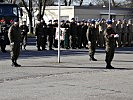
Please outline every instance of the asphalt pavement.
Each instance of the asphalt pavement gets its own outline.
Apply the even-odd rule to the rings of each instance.
[[[7,46],[8,53],[4,53],[0,52],[0,100],[133,100],[133,47],[127,48],[117,48],[115,54],[114,61],[113,59],[112,65],[116,68],[110,70],[105,68],[105,53],[104,49],[97,48],[96,51],[95,57],[98,61],[94,62],[89,60],[88,51],[87,49],[68,49],[70,50],[61,49],[61,63],[58,63],[58,58],[57,56],[58,52],[57,48],[53,48],[56,50],[37,51],[36,46],[34,45],[28,45],[26,51],[22,50],[19,58],[17,62],[23,66],[19,67],[12,67],[10,57],[9,50],[9,46]]]

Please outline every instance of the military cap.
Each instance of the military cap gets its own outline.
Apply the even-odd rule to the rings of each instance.
[[[75,20],[75,18],[70,19],[73,20]]]
[[[95,20],[93,18],[91,21],[91,24],[95,24]]]
[[[49,20],[49,22],[52,22],[52,20]]]
[[[106,20],[107,24],[112,24],[112,20],[107,20],[107,22]]]
[[[12,21],[17,22],[18,22],[18,18],[16,18]]]
[[[65,20],[61,20],[61,22],[65,22]]]
[[[79,23],[81,23],[81,21],[76,22]]]
[[[54,20],[53,22],[58,22],[58,20]]]
[[[68,21],[67,19],[66,23],[70,23],[69,19]]]

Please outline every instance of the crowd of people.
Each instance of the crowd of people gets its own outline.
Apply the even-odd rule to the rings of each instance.
[[[107,23],[105,19],[97,20],[92,19],[87,21],[83,19],[82,21],[75,21],[75,20],[73,17],[71,21],[66,20],[68,21],[62,20],[61,23],[61,28],[62,28],[66,29],[63,32],[64,36],[64,40],[61,40],[61,47],[64,48],[68,49],[70,48],[74,49],[78,48],[79,49],[84,48],[88,48],[88,46],[87,33],[93,21],[95,22],[95,30],[96,36],[93,38],[96,39],[96,46],[104,48],[105,46],[104,32],[107,27]],[[45,50],[46,45],[48,45],[49,49],[49,50],[53,50],[53,47],[57,48],[58,46],[58,40],[55,39],[56,35],[56,31],[58,26],[58,20],[48,20],[50,21],[46,24],[44,20],[40,20],[36,25],[35,29],[35,33],[37,41],[37,48],[40,52],[40,50]],[[119,34],[119,38],[117,39],[116,40],[116,47],[123,47],[132,46],[133,36],[133,24],[131,19],[127,20],[114,20],[113,18],[112,22],[112,26],[115,32],[115,33]]]
[[[106,68],[111,69],[115,68],[111,66],[111,63],[114,56],[115,47],[123,47],[132,46],[133,38],[133,24],[131,19],[127,20],[113,20],[115,19],[109,20],[102,19],[100,20],[90,19],[87,21],[83,19],[82,21],[76,21],[75,18],[72,18],[71,21],[67,20],[62,20],[60,23],[61,33],[63,37],[63,39],[61,39],[60,45],[62,48],[69,49],[79,49],[84,48],[89,49],[89,52],[90,60],[95,61],[97,61],[94,56],[96,47],[98,47],[105,48],[106,54],[106,60],[105,58],[106,64]],[[39,20],[36,24],[35,31],[34,31],[36,38],[36,42],[37,50],[39,51],[46,50],[46,46],[50,50],[54,50],[53,47],[58,48],[57,32],[58,28],[58,20],[51,20],[47,23],[46,24],[44,20]],[[17,63],[17,59],[19,55],[20,50],[23,46],[26,51],[27,40],[28,26],[27,27],[26,22],[25,20],[21,26],[20,27],[17,18],[12,25],[10,27],[8,31],[8,36],[10,44],[11,50],[11,54],[12,66],[22,66],[18,64]]]

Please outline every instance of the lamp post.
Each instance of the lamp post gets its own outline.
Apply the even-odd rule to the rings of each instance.
[[[61,14],[60,10],[61,6],[60,8],[60,0],[58,0],[58,63],[60,63],[60,12]]]
[[[111,17],[111,0],[109,0],[109,14],[108,19],[112,18]]]

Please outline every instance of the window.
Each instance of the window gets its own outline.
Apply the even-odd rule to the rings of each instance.
[[[17,16],[17,7],[13,7],[13,14]]]

